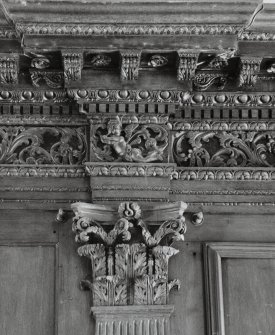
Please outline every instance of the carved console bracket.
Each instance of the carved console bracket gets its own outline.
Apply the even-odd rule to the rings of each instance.
[[[178,51],[178,58],[177,73],[177,77],[178,81],[189,81],[193,79],[195,75],[195,70],[196,70],[199,53],[186,53]]]
[[[239,86],[242,87],[253,87],[255,86],[258,79],[258,74],[260,70],[260,66],[262,59],[262,58],[255,57],[251,57],[249,58],[242,58],[240,59],[241,63],[241,68],[239,80]]]
[[[83,54],[81,53],[64,51],[66,52],[62,52],[62,56],[64,73],[64,77],[65,87],[70,85],[71,84],[76,82],[77,83],[81,82],[81,75],[83,64]]]
[[[178,253],[178,250],[170,246],[173,241],[183,241],[186,230],[183,214],[188,205],[182,202],[167,204],[146,209],[142,212],[140,206],[134,202],[124,202],[119,205],[117,213],[112,207],[83,203],[76,203],[72,205],[75,216],[73,220],[73,230],[76,235],[76,242],[83,243],[78,249],[78,255],[88,257],[91,261],[91,278],[81,281],[81,287],[91,291],[93,302],[92,311],[96,321],[96,335],[138,335],[142,334],[155,335],[169,334],[169,319],[174,307],[168,305],[169,293],[172,288],[179,288],[180,284],[179,280],[168,281],[168,263],[170,258]],[[152,231],[145,222],[158,222],[160,218],[164,221],[157,230]],[[111,229],[104,229],[104,225],[112,226]]]
[[[141,52],[137,50],[132,50],[134,51],[128,50],[122,50],[124,51],[120,51],[121,61],[120,75],[121,81],[133,81],[138,79],[138,75],[140,63],[140,60]]]
[[[18,72],[19,70],[18,65],[19,55],[15,54],[12,54],[0,53],[0,83],[4,85],[14,85],[18,83]]]

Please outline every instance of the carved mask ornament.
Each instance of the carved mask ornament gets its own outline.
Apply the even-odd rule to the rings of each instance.
[[[169,334],[169,318],[174,306],[168,305],[169,292],[174,287],[179,288],[180,284],[179,280],[168,281],[168,263],[170,258],[178,253],[178,250],[170,246],[173,241],[183,241],[186,230],[183,213],[187,206],[185,203],[167,204],[142,212],[138,203],[125,202],[120,204],[117,212],[105,206],[81,203],[72,204],[75,215],[73,222],[73,230],[76,235],[76,241],[83,244],[78,249],[78,255],[87,257],[91,260],[92,278],[81,281],[82,288],[91,290],[94,306],[92,310],[96,319],[96,335],[112,335],[129,334],[129,328],[132,334],[145,334],[144,330],[148,328],[148,335],[154,335]],[[154,233],[149,228],[143,218],[155,216],[158,211],[158,217],[164,212],[169,212],[170,220],[165,213],[164,221]],[[105,229],[101,222],[105,210],[104,225],[109,225],[115,219],[111,229]]]

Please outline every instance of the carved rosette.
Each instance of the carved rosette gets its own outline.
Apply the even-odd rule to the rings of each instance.
[[[1,53],[0,56],[0,83],[4,85],[14,85],[18,83],[18,71],[19,73],[18,62],[19,56],[17,55],[9,54],[5,54]]]
[[[138,79],[138,75],[140,62],[140,58],[141,52],[136,50],[131,51],[125,50],[127,51],[122,51],[120,52],[121,60],[121,64],[120,75],[121,81],[133,81]]]
[[[76,235],[76,241],[83,244],[78,249],[78,254],[89,258],[91,262],[92,274],[91,278],[82,281],[81,285],[83,289],[91,290],[94,306],[92,310],[96,319],[96,335],[113,334],[117,335],[128,334],[129,327],[133,327],[130,334],[143,334],[146,327],[148,328],[148,335],[155,335],[168,334],[170,314],[173,310],[173,306],[169,306],[169,293],[172,288],[179,288],[180,284],[179,280],[168,281],[168,263],[170,258],[178,253],[177,249],[170,246],[173,241],[183,241],[186,230],[183,214],[187,206],[185,203],[168,204],[145,210],[143,214],[138,204],[133,202],[126,202],[120,204],[117,212],[111,208],[100,205],[77,203],[72,205],[75,215],[73,222],[73,230]],[[164,211],[168,213],[163,215],[164,221],[154,233],[149,228],[143,218],[154,218],[156,211],[159,215]],[[112,229],[104,229],[102,223],[109,226],[114,222]],[[126,330],[123,334],[123,326]]]
[[[195,75],[195,71],[197,66],[197,62],[199,54],[188,54],[180,52],[178,52],[178,60],[177,73],[177,77],[178,81],[187,81],[192,80]]]
[[[239,79],[239,86],[242,87],[253,87],[255,86],[258,79],[258,74],[260,70],[260,66],[262,59],[263,58],[256,58],[252,57],[254,58],[241,58],[241,69]]]

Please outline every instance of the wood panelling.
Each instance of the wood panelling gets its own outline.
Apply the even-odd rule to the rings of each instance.
[[[0,333],[4,335],[35,335],[55,335],[55,307],[56,263],[56,249],[55,245],[31,244],[0,245]]]
[[[208,320],[208,334],[230,335],[235,334],[275,334],[274,310],[275,298],[274,292],[275,276],[275,244],[259,244],[233,243],[216,243],[206,244],[204,249],[205,263],[205,275],[207,299],[206,304]]]

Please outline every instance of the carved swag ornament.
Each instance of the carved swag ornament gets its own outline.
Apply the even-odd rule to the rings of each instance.
[[[178,250],[170,246],[173,241],[183,241],[186,230],[183,213],[187,206],[186,203],[166,204],[152,210],[145,211],[143,216],[138,203],[125,202],[119,205],[118,214],[106,206],[78,203],[72,205],[75,215],[73,222],[73,230],[76,234],[76,241],[83,244],[78,249],[78,255],[88,257],[91,261],[91,278],[83,280],[81,284],[82,288],[92,291],[93,306],[92,310],[96,318],[96,335],[111,334],[117,335],[122,334],[144,334],[147,328],[149,335],[169,334],[169,316],[173,310],[173,306],[167,306],[170,289],[174,287],[179,288],[180,284],[179,280],[168,281],[168,264],[170,257],[177,254]],[[143,218],[154,215],[154,211],[158,211],[158,216],[163,212],[167,212],[164,216],[164,221],[157,230],[149,229]],[[99,221],[105,221],[106,226],[110,224],[110,220],[116,220],[112,227],[103,228]],[[171,218],[167,220],[168,214]]]

